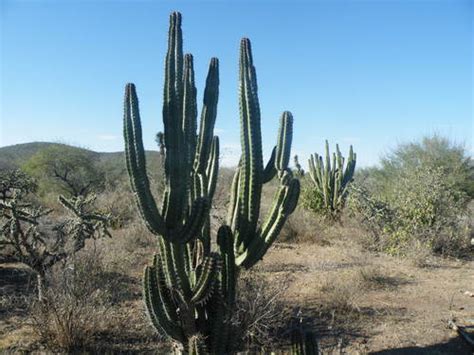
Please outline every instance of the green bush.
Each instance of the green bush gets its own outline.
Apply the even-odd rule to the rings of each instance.
[[[405,172],[419,168],[425,168],[438,169],[443,176],[454,190],[464,192],[470,199],[474,198],[474,162],[463,146],[438,135],[433,135],[422,138],[420,142],[412,142],[399,145],[389,154],[381,160],[381,168],[373,170],[374,176],[378,182],[378,188],[389,190],[392,183],[398,180],[399,175]]]
[[[87,150],[64,145],[62,146],[51,146],[39,151],[30,158],[22,167],[23,170],[38,180],[41,192],[44,193],[55,191],[55,196],[58,192],[67,196],[86,196],[91,193],[99,192],[103,189],[104,175],[102,171],[98,168],[99,159],[97,154]]]
[[[445,255],[461,256],[469,252],[469,226],[467,205],[471,197],[470,192],[473,181],[468,180],[472,165],[471,160],[459,146],[451,144],[443,138],[435,137],[424,138],[421,143],[412,143],[399,146],[393,153],[382,160],[381,168],[370,168],[359,172],[349,201],[350,211],[355,212],[363,226],[370,232],[372,247],[393,254],[406,254],[415,243],[423,245],[431,251]]]

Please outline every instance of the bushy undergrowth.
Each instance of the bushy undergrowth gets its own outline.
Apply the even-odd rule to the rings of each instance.
[[[470,190],[466,176],[470,162],[459,156],[458,162],[453,162],[453,153],[449,151],[449,146],[443,146],[445,150],[441,150],[438,137],[423,140],[421,145],[409,145],[400,147],[395,153],[384,160],[381,169],[369,169],[360,173],[349,199],[350,209],[369,233],[368,243],[370,247],[396,255],[405,255],[421,246],[441,255],[463,256],[470,252],[469,232],[470,228],[469,212],[467,208]],[[458,170],[447,169],[452,166],[459,166]],[[458,151],[459,146],[452,146],[451,150]],[[433,145],[440,149],[431,151]],[[407,151],[411,152],[417,156],[408,155]]]
[[[286,304],[281,301],[281,297],[287,286],[286,284],[287,280],[276,280],[268,281],[263,276],[250,272],[243,275],[239,282],[239,293],[236,306],[236,311],[232,319],[235,331],[234,338],[237,343],[236,347],[242,349],[268,351],[277,349],[283,342],[280,336],[282,331],[290,322],[289,314]]]
[[[63,267],[59,267],[49,274],[43,300],[33,302],[30,309],[34,329],[44,344],[51,350],[68,352],[87,349],[92,346],[101,332],[111,327],[112,319],[109,310],[113,303],[116,290],[120,289],[119,280],[109,277],[100,257],[95,253],[78,255],[73,262]]]

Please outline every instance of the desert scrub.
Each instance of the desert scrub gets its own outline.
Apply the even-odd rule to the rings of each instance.
[[[264,351],[277,350],[283,343],[282,332],[284,334],[290,324],[290,308],[281,300],[283,292],[288,288],[289,278],[278,278],[270,280],[266,279],[263,275],[256,272],[245,272],[241,277],[239,281],[239,292],[236,303],[236,309],[231,320],[235,327],[234,337],[237,349],[244,349],[255,351],[259,350]]]
[[[351,210],[371,235],[372,239],[372,247],[377,250],[382,250],[393,255],[406,255],[415,243],[419,246],[423,245],[428,249],[441,255],[463,256],[469,249],[468,226],[465,219],[467,198],[466,194],[455,188],[454,183],[447,179],[441,168],[419,167],[399,172],[397,179],[384,189],[382,193],[369,192],[364,186],[355,186],[349,203]]]
[[[58,266],[49,274],[42,301],[35,300],[31,303],[30,310],[33,328],[47,348],[53,351],[71,352],[80,350],[93,349],[100,333],[110,328],[113,322],[110,311],[115,297],[115,292],[120,289],[119,284],[114,278],[110,278],[98,254],[89,252],[76,255],[74,263]]]

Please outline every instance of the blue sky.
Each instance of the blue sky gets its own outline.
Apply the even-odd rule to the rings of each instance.
[[[237,96],[238,53],[239,39],[244,36],[251,38],[258,77],[265,153],[269,153],[276,139],[278,121],[282,111],[290,109],[295,117],[293,150],[304,163],[311,152],[322,152],[325,138],[332,143],[339,142],[344,152],[353,143],[361,167],[371,165],[398,143],[420,138],[427,134],[440,133],[458,142],[464,142],[472,153],[473,135],[473,7],[471,1],[289,1],[72,1],[23,1],[1,0],[1,87],[0,146],[33,141],[60,141],[100,151],[122,151],[122,101],[125,82],[135,82],[139,94],[146,148],[155,149],[154,134],[162,128],[161,114],[163,69],[169,13],[174,10],[182,11],[185,51],[194,54],[198,93],[200,98],[209,60],[214,55],[220,59],[221,86],[216,130],[221,139],[223,164],[234,164],[239,154],[239,120]]]

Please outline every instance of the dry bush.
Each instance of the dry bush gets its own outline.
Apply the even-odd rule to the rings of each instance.
[[[314,214],[305,210],[298,208],[288,219],[283,228],[278,240],[282,242],[294,242],[298,243],[311,242],[322,242],[325,235],[324,231],[327,227],[320,220],[316,218]]]
[[[157,251],[158,237],[151,234],[144,224],[141,220],[136,220],[126,227],[122,229],[114,231],[114,236],[112,239],[105,241],[100,240],[96,242],[96,246],[101,252],[103,262],[107,268],[126,275],[137,277],[141,279],[143,267],[150,262],[153,256]]]
[[[99,334],[111,326],[112,318],[109,311],[117,296],[116,291],[120,290],[120,286],[116,280],[108,275],[97,253],[82,253],[76,255],[75,260],[69,265],[54,270],[48,279],[47,286],[44,293],[44,301],[34,301],[30,308],[33,328],[47,347],[54,351],[64,351],[68,352],[93,348]]]
[[[407,259],[413,266],[421,268],[429,267],[431,266],[435,266],[436,261],[433,257],[433,254],[430,247],[421,242],[417,240],[412,240],[409,245],[405,254]]]
[[[113,189],[109,188],[98,196],[97,203],[104,211],[106,213],[111,215],[111,226],[115,229],[123,228],[136,220],[137,213],[136,206],[133,195],[129,187],[121,184]]]
[[[234,339],[239,342],[236,348],[250,350],[263,349],[268,350],[277,348],[281,341],[279,334],[287,326],[289,319],[289,312],[287,307],[281,300],[282,293],[288,288],[288,279],[275,279],[268,281],[262,276],[255,273],[248,272],[241,277],[239,281],[237,307],[232,320],[235,327],[234,334]]]
[[[315,214],[299,207],[288,219],[284,226],[280,235],[277,241],[291,243],[314,243],[323,246],[331,245],[337,241],[348,241],[358,239],[364,234],[359,225],[349,218],[345,212],[340,217],[340,221],[336,223],[322,219]]]
[[[359,307],[357,306],[357,302],[362,292],[360,280],[356,278],[344,279],[337,277],[325,279],[325,281],[320,289],[323,306],[326,310],[332,313],[346,316],[349,314],[359,312]]]
[[[385,273],[383,273],[380,267],[374,266],[366,266],[368,267],[361,268],[358,273],[359,278],[363,286],[368,289],[384,289],[387,284],[387,277]]]

